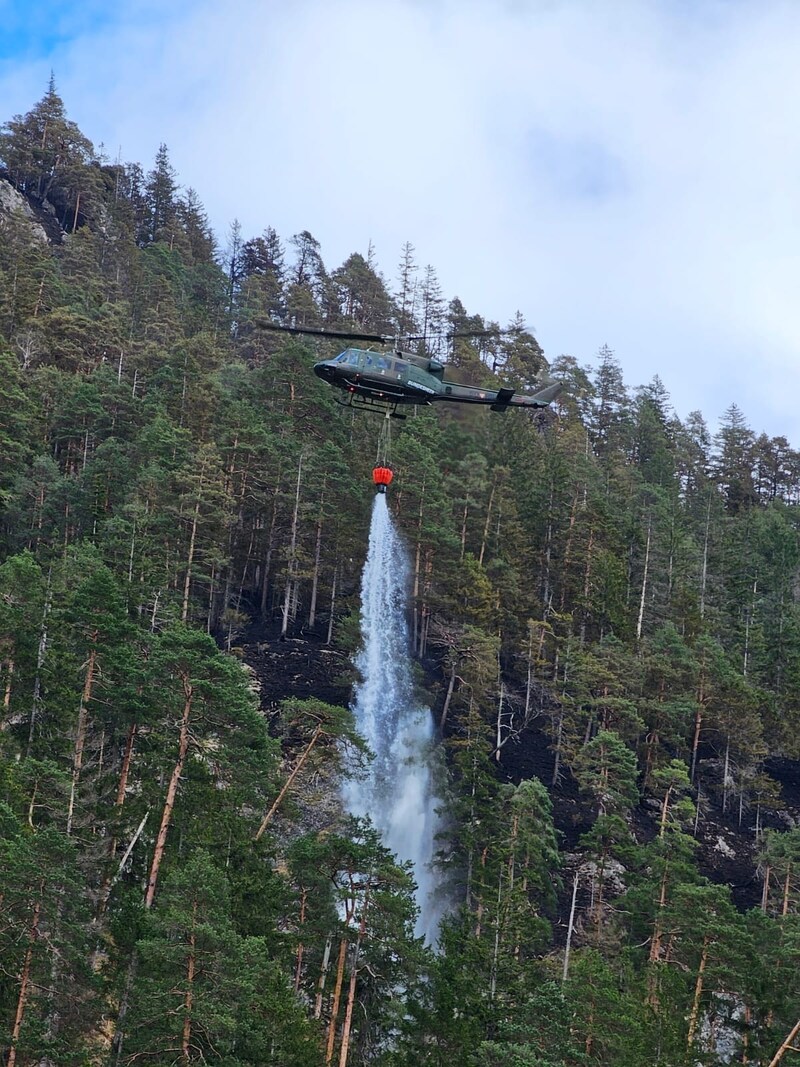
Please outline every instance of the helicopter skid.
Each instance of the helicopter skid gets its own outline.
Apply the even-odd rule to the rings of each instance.
[[[395,400],[362,395],[355,392],[348,392],[346,398],[336,398],[336,402],[342,407],[384,415],[389,414],[391,418],[402,419],[408,418],[405,413],[398,411],[399,402]]]

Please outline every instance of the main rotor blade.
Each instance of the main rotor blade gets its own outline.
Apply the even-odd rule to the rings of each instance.
[[[383,344],[390,344],[395,339],[389,336],[323,329],[319,328],[286,326],[281,325],[265,320],[257,320],[257,324],[263,328],[279,332],[345,340],[360,340]]]
[[[492,330],[487,329],[471,331],[455,332],[450,332],[445,335],[447,339],[474,338],[492,338],[513,335],[517,336],[526,331],[522,328],[513,327],[515,328]]]

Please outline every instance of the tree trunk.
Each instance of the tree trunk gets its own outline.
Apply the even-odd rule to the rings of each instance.
[[[160,867],[165,849],[166,841],[181,775],[184,767],[189,743],[189,726],[193,697],[193,689],[184,678],[185,701],[180,729],[178,756],[171,775],[147,884],[145,899],[145,908],[150,910],[154,899]]]
[[[702,723],[705,699],[705,661],[701,665],[701,673],[697,698],[697,706],[695,718],[695,725],[693,737],[690,776],[690,781],[694,782],[696,769],[698,749]]]
[[[326,639],[326,645],[331,645],[332,637],[334,622],[334,616],[336,597],[337,585],[338,567],[335,567],[332,582],[330,608],[328,628]]]
[[[302,965],[304,950],[304,946],[301,940],[298,944],[296,960],[294,988],[295,992],[299,992],[302,970]],[[299,921],[299,925],[301,932],[305,921],[305,914],[307,895],[307,891],[304,887],[301,894],[301,901]]]
[[[761,904],[761,910],[763,914],[767,913],[768,906],[769,884],[771,869],[770,864],[766,862],[763,882]]]
[[[791,862],[787,867],[784,883],[782,905],[781,916],[785,918],[788,913],[789,907],[790,883],[792,868]]]
[[[775,1056],[770,1062],[768,1067],[775,1067],[779,1063],[786,1051],[792,1050],[797,1051],[793,1048],[792,1043],[800,1031],[800,1021],[799,1019],[778,1050]]]
[[[316,619],[316,610],[319,579],[321,552],[322,528],[322,521],[320,517],[317,525],[314,562],[310,603],[308,621],[309,628],[313,629]]]
[[[149,817],[150,812],[149,808],[145,813],[119,864],[116,872],[113,877],[106,879],[100,895],[100,899],[97,912],[98,918],[103,914],[107,906],[110,895],[122,874],[126,864],[140,836]]]
[[[12,683],[15,667],[13,658],[9,657],[6,662],[7,675],[3,699],[3,719],[0,725],[0,729],[5,728],[10,709],[10,705],[12,689]]]
[[[82,768],[87,729],[88,703],[91,698],[96,663],[97,651],[93,646],[87,664],[85,680],[80,703],[74,752],[71,785],[66,826],[66,834],[70,835],[72,830],[73,818],[77,788]],[[96,632],[92,634],[92,641],[96,641],[98,636]]]
[[[707,578],[708,548],[709,548],[710,530],[711,503],[712,497],[710,491],[709,496],[706,519],[702,562],[701,575],[701,584],[699,604],[699,612],[701,619],[705,616],[705,601]]]
[[[707,935],[704,939],[702,952],[698,970],[692,1006],[689,1019],[689,1024],[687,1038],[687,1048],[692,1046],[696,1030],[699,1013],[699,1008],[703,990],[704,974],[708,959],[709,951],[709,939]]]
[[[663,838],[665,834],[669,811],[669,802],[672,790],[672,784],[667,789],[662,803],[662,807],[659,828],[659,838]]]
[[[327,1037],[326,1060],[326,1065],[331,1063],[333,1056],[339,1008],[347,947],[347,938],[342,938],[340,942],[336,980]]]
[[[501,916],[502,894],[502,878],[503,870],[501,866],[498,875],[498,885],[496,905],[495,928],[495,933],[490,970],[490,977],[489,998],[490,1004],[494,1002],[496,994],[497,982],[497,973],[501,942]]]
[[[494,497],[498,482],[498,475],[495,473],[489,497],[486,516],[478,560],[478,564],[482,567],[487,544],[492,512]]]
[[[322,726],[318,724],[309,742],[269,810],[265,816],[254,838],[256,841],[260,839],[269,823],[272,819],[280,804],[311,752],[322,732]]]
[[[649,565],[651,544],[652,524],[652,514],[648,519],[647,535],[641,592],[636,631],[636,637],[637,643],[641,641],[647,585],[649,573]]]
[[[28,943],[20,979],[20,985],[7,1062],[7,1067],[15,1067],[16,1061],[16,1053],[27,1004],[33,948],[37,938],[39,920],[41,904],[38,900],[34,908],[28,936]]]
[[[181,1047],[183,1063],[188,1064],[190,1060],[191,1028],[191,1017],[193,1002],[193,990],[196,960],[196,935],[195,931],[197,911],[197,901],[195,897],[192,907],[192,922],[189,940],[189,954],[187,962],[187,984],[184,999],[184,1017]]]
[[[320,976],[317,985],[317,992],[315,1001],[314,1018],[318,1020],[321,1016],[323,996],[329,965],[332,942],[330,936],[326,940],[320,972]]]
[[[42,615],[37,656],[37,661],[29,724],[29,732],[26,756],[30,756],[31,752],[41,696],[41,679],[46,653],[48,638],[47,620],[50,610],[52,598],[51,588],[52,568],[49,568],[45,598]]]
[[[451,667],[450,677],[448,683],[448,687],[445,698],[439,723],[440,734],[443,734],[452,697],[456,678],[456,662],[454,657]]]
[[[268,596],[268,584],[270,571],[277,514],[277,487],[273,496],[271,520],[268,535],[267,548],[261,580],[261,589],[260,612],[262,619],[266,618],[266,608]]]
[[[192,570],[196,541],[196,537],[199,518],[200,500],[199,494],[202,488],[202,471],[201,474],[201,483],[198,489],[198,498],[194,510],[191,529],[190,539],[185,577],[184,582],[181,621],[186,622],[188,614],[188,610]]]
[[[589,593],[591,586],[591,575],[592,553],[594,537],[594,528],[590,526],[583,586],[583,604],[581,613],[580,636],[580,642],[582,647],[585,643],[587,623]]]
[[[501,680],[496,719],[496,733],[495,760],[499,763],[501,758],[502,738],[502,719],[504,707],[504,697],[505,695],[504,684]]]
[[[548,519],[546,528],[544,558],[541,577],[542,602],[546,611],[549,607],[552,595],[550,585],[553,535],[553,524],[552,520],[554,496],[554,487],[551,481],[546,515],[547,513]]]
[[[562,973],[562,983],[567,982],[569,968],[572,938],[573,934],[577,895],[579,884],[579,871],[576,871],[574,876],[567,935]]]
[[[281,630],[281,637],[285,637],[288,630],[289,617],[293,583],[296,567],[296,561],[295,557],[297,541],[300,493],[302,480],[303,453],[301,452],[298,464],[295,498],[291,529],[288,562],[288,570],[284,595],[284,599]]]
[[[346,1067],[349,1047],[349,1043],[357,980],[360,949],[365,936],[367,915],[369,900],[369,883],[366,889],[351,971],[345,1015],[343,1026],[342,1039],[339,1062],[339,1067]]]

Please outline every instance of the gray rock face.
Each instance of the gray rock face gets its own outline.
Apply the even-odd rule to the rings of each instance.
[[[6,179],[0,179],[0,229],[4,229],[13,218],[24,221],[30,232],[31,241],[44,245],[48,244],[48,238],[44,228],[38,221],[34,212],[24,197]]]

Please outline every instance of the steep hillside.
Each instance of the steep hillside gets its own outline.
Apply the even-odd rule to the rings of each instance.
[[[800,1000],[800,454],[784,438],[755,433],[733,406],[712,438],[700,413],[678,416],[660,379],[631,390],[611,349],[602,348],[590,364],[545,354],[519,315],[510,330],[442,295],[432,268],[419,272],[411,245],[401,249],[397,285],[386,280],[371,249],[329,269],[313,234],[238,233],[220,250],[197,193],[181,188],[163,144],[150,168],[100,158],[51,85],[41,101],[0,128],[0,548],[0,1044],[5,1063],[50,1065],[202,1063],[268,1065],[551,1067],[767,1063],[797,1017]],[[433,709],[448,771],[440,876],[453,904],[436,953],[415,939],[414,880],[365,820],[346,817],[337,803],[348,750],[361,750],[348,706],[380,422],[343,407],[311,368],[338,347],[265,329],[264,322],[416,337],[418,355],[443,360],[456,380],[528,388],[550,373],[566,387],[549,415],[421,408],[393,430],[391,512],[408,548],[410,649],[421,697]]]

